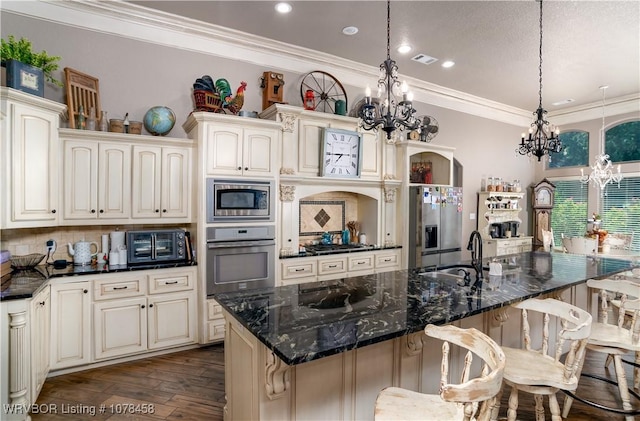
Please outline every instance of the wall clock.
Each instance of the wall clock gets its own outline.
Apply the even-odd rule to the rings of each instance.
[[[555,186],[546,179],[545,179],[533,187],[532,192],[532,206],[533,210],[532,214],[534,231],[533,232],[533,243],[534,247],[543,247],[543,240],[542,231],[551,231],[551,214],[554,203],[554,196]]]
[[[360,177],[361,167],[362,137],[358,132],[339,129],[327,128],[323,129],[321,156],[322,161],[320,165],[321,169],[321,176],[329,177],[356,178]]]

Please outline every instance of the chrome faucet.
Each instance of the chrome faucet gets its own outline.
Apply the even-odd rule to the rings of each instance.
[[[482,262],[483,258],[482,247],[482,238],[480,233],[476,229],[471,233],[468,244],[467,250],[471,251],[471,255],[472,265],[476,272],[476,281],[483,279]]]

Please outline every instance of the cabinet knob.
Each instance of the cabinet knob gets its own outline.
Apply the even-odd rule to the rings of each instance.
[[[145,307],[145,305],[141,305],[141,308],[144,309]]]
[[[241,170],[242,168],[241,167],[237,167],[237,170]]]
[[[56,210],[54,209],[50,212],[54,214],[56,213]]]
[[[84,294],[88,293],[88,291],[89,290],[85,289],[83,291]]]
[[[104,213],[104,210],[100,209],[102,210],[99,210],[99,214],[100,212],[101,214]]]
[[[156,209],[155,212],[158,213],[159,213],[159,209]]]
[[[149,308],[152,308],[153,306],[153,304],[149,304]]]
[[[293,240],[289,239],[288,238],[288,242],[291,242]]]
[[[244,170],[247,171],[248,171],[248,167],[245,167]]]
[[[163,209],[162,212],[165,213],[168,211],[165,209]]]
[[[95,209],[93,209],[90,211],[92,214],[96,213]]]
[[[37,303],[41,306],[45,306],[45,301],[43,301],[41,302]]]

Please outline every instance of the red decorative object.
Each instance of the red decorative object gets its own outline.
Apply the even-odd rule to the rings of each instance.
[[[309,110],[315,110],[316,106],[315,97],[313,90],[309,89],[305,91],[304,104],[304,109]]]

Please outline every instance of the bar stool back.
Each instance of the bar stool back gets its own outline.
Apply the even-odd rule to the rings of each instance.
[[[500,346],[488,336],[474,328],[463,329],[450,325],[441,326],[427,325],[425,329],[425,335],[443,340],[440,388],[440,395],[426,394],[396,387],[387,387],[380,392],[375,403],[375,420],[441,420],[488,421],[495,398],[501,387],[503,371],[505,366],[505,356]],[[452,383],[449,378],[451,347],[452,343],[466,353],[459,383]],[[481,372],[476,376],[472,375],[472,365],[474,356],[480,357],[482,364]]]
[[[503,347],[507,360],[504,373],[503,382],[511,387],[507,416],[508,421],[515,421],[517,413],[519,391],[534,394],[536,419],[544,420],[543,396],[548,396],[550,410],[553,421],[561,421],[560,410],[556,395],[559,390],[573,390],[577,388],[580,371],[584,360],[587,341],[591,330],[592,318],[588,312],[572,305],[555,299],[531,299],[512,305],[521,310],[524,349]],[[493,410],[491,419],[498,419],[500,395]],[[541,321],[541,327],[534,326],[537,321]],[[557,335],[553,336],[554,327],[557,327]],[[540,349],[534,349],[534,343],[539,345]],[[566,358],[561,358],[566,351]]]
[[[629,352],[639,353],[640,349],[640,321],[638,317],[640,310],[640,284],[627,279],[605,279],[599,280],[589,279],[586,284],[591,288],[598,290],[600,295],[600,304],[598,321],[593,323],[591,335],[587,344],[587,350],[604,353],[613,357],[618,387],[622,404],[623,410],[633,412],[625,371],[622,362],[622,357]],[[563,415],[568,414],[573,400],[572,396],[566,396]],[[618,317],[610,317],[609,312],[614,305],[613,300],[618,308]],[[625,417],[627,421],[635,420],[633,414],[629,414]]]

